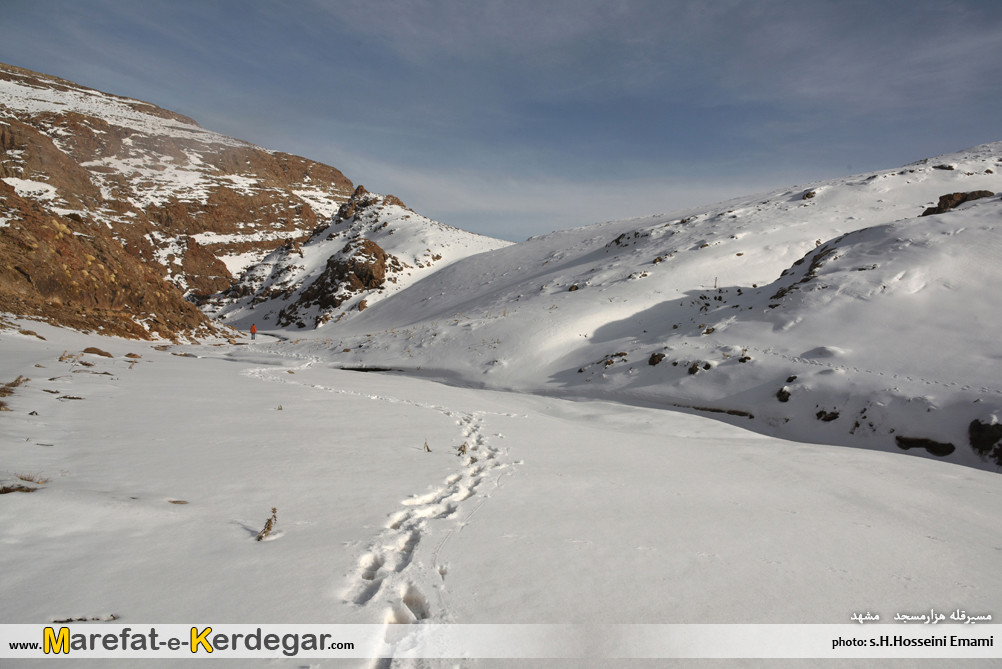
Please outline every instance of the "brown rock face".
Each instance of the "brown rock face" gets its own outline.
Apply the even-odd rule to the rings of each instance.
[[[943,213],[966,202],[993,196],[993,192],[985,190],[964,193],[960,192],[944,195],[939,198],[938,206],[927,208],[921,216],[928,216]]]
[[[103,334],[145,339],[153,335],[174,339],[183,334],[210,335],[217,329],[196,307],[185,300],[177,287],[161,279],[157,270],[127,252],[104,225],[52,215],[36,202],[18,196],[9,184],[0,182],[0,208],[6,217],[13,214],[18,220],[0,229],[0,300],[5,310],[20,315],[39,317],[82,330],[93,330]]]
[[[212,253],[190,236],[185,236],[179,239],[185,250],[181,266],[187,281],[187,286],[198,296],[208,295],[227,289],[231,283],[232,277],[224,264],[215,257]]]
[[[229,288],[234,278],[226,263],[254,262],[290,239],[302,239],[347,201],[353,185],[337,169],[296,156],[273,152],[205,130],[189,118],[140,101],[105,94],[50,76],[0,63],[0,77],[10,94],[0,106],[0,179],[7,179],[0,204],[0,224],[5,220],[22,232],[2,234],[33,234],[40,219],[85,224],[93,241],[76,241],[76,245],[98,244],[108,253],[129,255],[116,261],[122,266],[114,285],[98,289],[90,279],[84,283],[38,265],[30,270],[31,280],[16,277],[4,266],[0,284],[17,293],[24,305],[44,304],[53,297],[92,309],[119,309],[117,299],[129,303],[120,313],[139,307],[121,295],[145,296],[147,306],[157,292],[170,304],[164,313],[172,331],[187,307],[172,302],[199,298]],[[169,281],[174,290],[123,285],[123,279]],[[73,283],[55,287],[64,280],[88,287],[77,293]],[[12,254],[17,244],[9,240],[3,252]],[[48,309],[52,317],[62,318],[66,311]],[[75,316],[74,323],[85,323],[90,316]],[[184,322],[201,323],[197,317],[184,317]],[[39,209],[24,205],[30,199]]]

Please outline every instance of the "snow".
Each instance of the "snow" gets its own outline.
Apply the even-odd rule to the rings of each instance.
[[[105,200],[127,200],[136,208],[167,207],[173,202],[197,203],[209,209],[212,196],[222,188],[250,197],[270,190],[261,185],[261,179],[249,174],[219,174],[220,170],[204,159],[208,156],[238,149],[266,150],[246,142],[203,129],[192,121],[163,117],[164,111],[148,103],[107,94],[40,75],[41,86],[14,80],[0,79],[0,118],[15,118],[31,125],[51,138],[55,146],[72,158],[72,131],[62,126],[66,114],[74,113],[84,115],[73,119],[100,134],[90,119],[99,119],[120,130],[121,146],[117,152],[105,151],[99,159],[81,163]],[[293,206],[306,202],[322,217],[330,216],[347,197],[334,184],[317,182],[306,177],[291,189],[269,189]],[[56,196],[55,188],[44,183],[6,178],[21,194],[49,204]],[[134,212],[118,213],[109,207],[85,212],[102,222],[133,223]],[[310,230],[300,228],[279,236],[260,231],[246,235],[230,235],[232,242],[258,241],[300,235]],[[17,171],[23,167],[23,151],[8,151],[9,167]],[[294,195],[294,188],[302,188],[303,196]],[[12,71],[9,75],[20,80],[23,75]],[[227,263],[237,266],[240,261],[230,259]],[[184,281],[177,281],[179,288],[186,289]],[[249,213],[246,223],[250,223],[255,214]]]
[[[329,193],[315,188],[307,190],[292,190],[291,192],[310,204],[317,216],[322,219],[329,219],[335,215],[339,207],[340,203],[331,199]],[[312,181],[308,175],[302,180],[306,183]]]
[[[28,198],[32,198],[43,202],[54,200],[57,196],[57,189],[53,186],[43,182],[27,180],[13,177],[8,177],[1,179],[6,183],[14,188],[18,196]]]
[[[377,623],[392,620],[433,623],[845,623],[860,609],[885,614],[935,608],[991,612],[999,599],[997,519],[1002,507],[996,474],[958,465],[876,451],[782,441],[699,416],[596,400],[571,400],[443,385],[411,375],[364,373],[332,369],[320,344],[308,348],[263,335],[255,344],[170,347],[92,336],[21,321],[46,340],[12,330],[0,331],[0,381],[26,375],[33,379],[5,398],[2,485],[21,483],[16,473],[52,478],[33,493],[7,493],[0,504],[0,589],[4,594],[3,623],[46,622],[71,616],[118,617],[118,622]],[[275,507],[277,528],[266,542],[253,540]],[[99,346],[114,358],[88,354],[66,361],[87,346]],[[496,666],[487,659],[462,666]],[[143,356],[133,366],[127,352]]]
[[[263,252],[258,252],[251,251],[239,254],[221,255],[216,257],[225,265],[232,276],[237,277],[241,276],[246,269],[259,263],[267,254]]]
[[[252,294],[205,306],[230,325],[261,328],[260,341],[168,347],[83,334],[25,320],[0,331],[0,382],[32,377],[3,399],[0,486],[28,484],[36,492],[0,495],[0,587],[3,623],[40,623],[80,616],[176,623],[844,623],[857,611],[965,610],[992,613],[1000,597],[998,519],[1002,506],[995,463],[971,449],[968,430],[973,421],[993,426],[1002,416],[998,309],[1002,203],[996,194],[934,216],[919,216],[947,192],[1002,191],[1002,142],[887,170],[804,185],[690,210],[554,232],[514,245],[458,230],[385,202],[262,259],[246,253],[223,258]],[[23,114],[78,111],[142,133],[230,146],[250,145],[141,112],[144,104],[74,87],[59,91],[0,81],[0,108]],[[309,304],[286,330],[275,323],[334,260],[348,259],[365,239],[399,260],[384,288],[352,294],[333,310]],[[204,197],[213,171],[195,150],[184,161],[155,158],[126,138],[129,154],[94,163],[133,175],[139,205]],[[306,180],[297,194],[323,216],[333,215],[338,203]],[[175,240],[156,236],[159,258],[173,274],[183,247]],[[48,184],[7,178],[5,182],[39,200],[56,198]],[[246,235],[195,235],[205,245],[283,236],[260,231]],[[253,540],[275,507],[278,525],[265,542]],[[255,193],[255,179],[231,175],[226,187]],[[81,353],[88,345],[108,350],[113,358]],[[94,173],[107,198],[114,189]]]
[[[574,398],[595,398],[704,413],[749,429],[793,440],[901,452],[993,470],[1000,464],[971,449],[968,433],[972,421],[995,425],[1002,416],[998,333],[1002,318],[990,305],[991,288],[1001,286],[1002,216],[1002,142],[931,159],[915,166],[805,185],[681,212],[563,230],[467,258],[419,276],[410,285],[304,339],[304,351],[319,337],[332,338],[323,358],[338,366],[390,367],[460,385]],[[997,193],[935,216],[919,216],[943,194],[979,190]],[[263,323],[263,306],[235,309],[226,321],[243,328]],[[318,268],[331,253],[327,250],[306,259]],[[916,447],[912,439],[927,439],[941,446]],[[666,356],[658,365],[648,364],[654,353]]]
[[[374,204],[359,207],[359,212],[349,219],[339,222],[333,221],[313,233],[308,241],[294,249],[282,247],[271,253],[258,264],[247,268],[238,286],[254,293],[238,299],[217,298],[217,302],[204,307],[207,312],[226,320],[228,324],[248,328],[254,323],[277,322],[281,313],[302,298],[303,294],[322,276],[330,261],[347,261],[354,257],[359,243],[365,240],[373,242],[396,260],[387,270],[387,277],[381,288],[354,293],[344,291],[338,295],[344,302],[329,309],[312,305],[298,312],[294,320],[321,327],[330,320],[337,322],[354,318],[359,312],[357,308],[362,300],[371,306],[459,260],[508,246],[509,242],[467,232],[421,216],[402,206],[386,203],[384,195],[368,194]],[[196,236],[200,243],[211,243],[224,236],[205,234]]]
[[[26,85],[8,80],[0,80],[0,108],[16,109],[31,116],[47,112],[62,114],[74,112],[87,116],[99,117],[114,125],[134,130],[142,134],[195,140],[203,143],[237,147],[252,147],[249,143],[224,136],[178,120],[159,117],[141,110],[144,105],[153,110],[153,106],[139,101],[121,98],[90,89],[69,87],[64,85],[60,89]]]

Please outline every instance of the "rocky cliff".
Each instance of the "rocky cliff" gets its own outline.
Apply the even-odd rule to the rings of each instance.
[[[163,331],[190,330],[205,319],[185,303],[228,288],[244,269],[287,241],[305,237],[331,217],[352,193],[352,184],[337,169],[296,156],[267,150],[201,128],[194,120],[147,103],[104,93],[50,76],[0,63],[0,257],[0,296],[7,311],[42,314],[55,319],[69,318],[72,323],[118,323],[117,330],[139,336],[153,323],[139,305],[164,319]],[[95,264],[116,268],[114,282],[107,282]],[[72,262],[53,263],[56,256]]]

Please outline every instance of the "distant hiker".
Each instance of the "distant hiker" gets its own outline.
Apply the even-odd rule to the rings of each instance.
[[[251,339],[253,340],[257,339],[256,338],[257,329],[256,324],[252,324],[251,329],[250,327]]]

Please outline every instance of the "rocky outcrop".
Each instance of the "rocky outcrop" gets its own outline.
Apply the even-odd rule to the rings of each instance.
[[[945,443],[939,442],[926,438],[896,436],[895,440],[898,447],[903,450],[908,450],[912,448],[922,448],[932,455],[939,457],[945,457],[951,454],[955,451],[955,446],[951,443]]]
[[[367,218],[377,217],[382,208],[390,206],[396,206],[412,212],[400,199],[393,195],[384,195],[367,191],[363,185],[358,185],[348,200],[341,205],[331,220],[316,228],[310,237],[312,238],[326,231],[329,237],[337,227],[343,224],[349,225],[354,222]]]
[[[202,311],[239,327],[248,327],[253,323],[279,327],[313,328],[345,323],[364,311],[445,266],[468,256],[508,246],[509,242],[489,238],[452,227],[417,214],[394,196],[374,193],[359,185],[331,219],[317,226],[305,240],[291,240],[245,272],[232,287],[201,302]]]
[[[983,460],[992,462],[1002,467],[1002,429],[1002,424],[996,423],[984,423],[978,420],[974,420],[969,424],[968,433],[971,447]]]
[[[389,272],[398,272],[403,268],[397,258],[388,254],[376,243],[367,239],[359,239],[346,245],[340,252],[329,257],[324,270],[301,294],[299,298],[282,309],[277,317],[277,325],[285,326],[302,322],[300,311],[315,307],[319,308],[318,323],[322,321],[324,315],[357,295],[382,288]],[[358,310],[363,310],[364,299],[359,305]]]
[[[961,192],[952,193],[940,196],[939,201],[937,206],[928,208],[923,212],[922,216],[926,216],[944,213],[966,202],[993,196],[993,192],[985,190],[979,190],[965,193]]]

